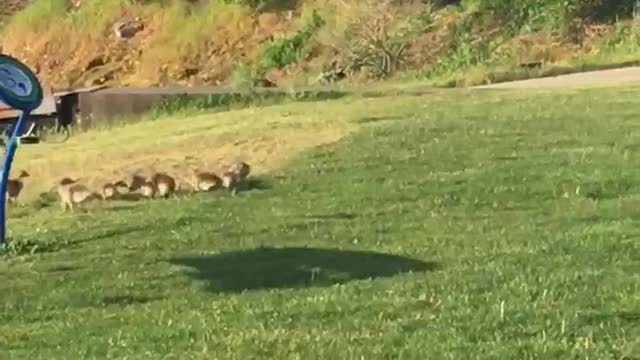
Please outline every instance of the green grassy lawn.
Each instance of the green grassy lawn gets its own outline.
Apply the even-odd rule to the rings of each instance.
[[[555,92],[457,92],[428,95],[327,101],[325,107],[340,106],[356,130],[339,142],[302,152],[288,166],[255,177],[252,189],[233,197],[223,192],[132,204],[119,204],[78,214],[61,214],[57,207],[19,210],[9,223],[15,246],[0,258],[0,358],[5,359],[548,359],[638,359],[640,351],[640,100],[636,88]],[[317,107],[297,104],[269,107],[270,114],[291,111],[317,111]]]

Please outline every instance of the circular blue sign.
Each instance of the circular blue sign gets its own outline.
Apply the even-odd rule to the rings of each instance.
[[[19,110],[26,111],[31,111],[39,107],[43,100],[43,91],[40,83],[36,76],[28,67],[18,60],[10,56],[4,54],[0,54],[0,100],[10,106]]]

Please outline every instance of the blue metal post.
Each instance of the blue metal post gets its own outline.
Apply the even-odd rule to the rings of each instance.
[[[0,180],[0,193],[2,204],[0,207],[0,247],[6,242],[6,204],[7,198],[6,194],[7,190],[7,182],[10,172],[11,166],[16,149],[18,145],[18,140],[25,122],[29,115],[29,112],[23,111],[13,125],[10,136],[6,144],[6,147]]]

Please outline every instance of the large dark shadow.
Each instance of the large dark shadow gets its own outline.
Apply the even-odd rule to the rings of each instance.
[[[69,265],[57,265],[50,267],[47,271],[47,272],[52,273],[59,273],[70,272],[80,270],[83,268],[79,266]]]
[[[215,292],[240,292],[247,290],[325,286],[361,279],[388,277],[408,272],[424,272],[436,269],[437,264],[394,255],[371,252],[313,248],[259,248],[247,250],[228,252],[210,256],[197,256],[171,259],[171,263],[192,268],[191,274],[195,279],[207,281],[209,290]]]
[[[113,305],[120,306],[139,305],[148,303],[155,300],[159,300],[162,298],[156,297],[139,296],[131,295],[120,295],[116,296],[107,296],[103,297],[100,305],[104,306],[108,306]]]
[[[144,200],[145,198],[141,193],[131,192],[127,193],[125,193],[117,194],[114,198],[114,200],[124,201],[129,202],[136,202]]]
[[[103,240],[121,237],[126,235],[130,235],[134,233],[148,231],[148,227],[140,225],[130,225],[126,226],[120,226],[116,229],[107,229],[98,235],[94,235],[95,233],[91,233],[87,236],[72,240],[66,240],[65,245],[72,247],[80,246],[85,244]]]
[[[303,218],[311,220],[352,220],[358,217],[358,215],[354,213],[348,212],[336,212],[338,213],[326,214],[317,214],[307,215],[303,216]]]
[[[609,322],[613,320],[618,320],[622,322],[631,323],[636,323],[640,324],[640,312],[636,311],[613,311],[605,313],[597,313],[584,315],[579,319],[591,325],[598,324],[605,322]]]
[[[245,181],[243,190],[245,191],[258,190],[268,190],[273,188],[273,187],[272,183],[265,178],[263,177],[248,177]]]
[[[361,118],[354,121],[354,123],[364,124],[368,123],[372,123],[384,121],[389,121],[400,120],[404,117],[400,116],[367,116]]]

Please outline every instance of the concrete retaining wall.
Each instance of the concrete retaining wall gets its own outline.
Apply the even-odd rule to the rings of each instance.
[[[92,127],[96,125],[99,120],[100,124],[113,122],[116,119],[149,111],[152,107],[163,99],[163,95],[155,94],[138,95],[111,93],[96,92],[94,93],[81,93],[78,98],[78,102],[80,114],[77,120],[77,125],[84,129]]]
[[[255,100],[256,98],[273,99],[277,97],[287,96],[288,92],[283,89],[266,88],[257,90],[258,96],[248,97],[246,93],[223,87],[200,87],[198,88],[111,88],[87,92],[79,92],[78,99],[80,120],[78,125],[83,129],[94,127],[97,123],[108,124],[115,120],[124,118],[128,116],[141,114],[149,111],[166,99],[178,97],[193,98],[189,100],[195,100],[203,107],[227,106],[250,98]],[[328,99],[344,96],[343,92],[327,90],[320,91],[316,90],[297,91],[297,96],[301,99],[317,99],[321,98]]]

